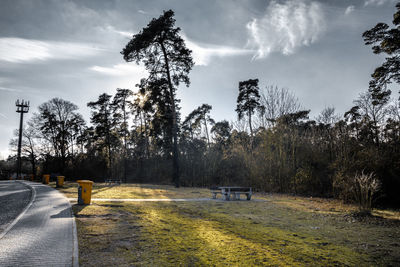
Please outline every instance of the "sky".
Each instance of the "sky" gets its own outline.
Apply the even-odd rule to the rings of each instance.
[[[335,107],[337,113],[342,114],[351,108],[353,103],[360,93],[367,90],[371,72],[385,60],[383,56],[373,54],[371,48],[363,44],[362,33],[380,22],[390,23],[395,9],[395,0],[337,0],[333,1],[293,0],[272,1],[262,0],[109,0],[58,1],[46,0],[1,0],[0,23],[0,160],[10,155],[9,142],[19,124],[19,115],[16,111],[15,102],[19,98],[30,102],[30,109],[24,120],[28,119],[36,112],[39,105],[55,97],[63,98],[79,106],[79,111],[89,124],[90,112],[86,104],[97,99],[101,93],[115,94],[116,88],[127,88],[137,91],[135,85],[147,74],[143,66],[125,62],[120,52],[134,34],[138,33],[153,18],[159,17],[164,10],[172,9],[175,13],[176,22],[187,45],[193,52],[195,65],[189,75],[191,82],[190,87],[178,87],[182,118],[205,102],[213,106],[211,116],[217,121],[223,120],[234,121],[237,117],[235,110],[239,81],[258,78],[261,91],[271,85],[287,89],[297,96],[303,108],[311,110],[311,117],[315,117],[326,107]]]

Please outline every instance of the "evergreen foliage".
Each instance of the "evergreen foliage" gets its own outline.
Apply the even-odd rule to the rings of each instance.
[[[239,120],[232,122],[224,121],[214,122],[211,115],[212,105],[204,104],[193,110],[181,123],[176,91],[180,83],[189,85],[189,72],[194,64],[191,55],[179,33],[172,11],[166,11],[158,18],[153,20],[126,45],[122,52],[125,60],[144,64],[150,75],[137,85],[139,91],[134,93],[128,89],[117,89],[115,95],[101,94],[96,101],[87,104],[91,111],[91,126],[86,125],[75,104],[62,99],[55,98],[40,105],[38,112],[29,123],[29,128],[23,138],[23,151],[32,166],[32,172],[41,174],[45,172],[62,173],[70,179],[88,178],[101,182],[105,178],[123,178],[127,182],[168,183],[172,181],[177,186],[197,186],[236,185],[251,186],[258,191],[289,193],[313,196],[337,197],[347,201],[354,200],[354,190],[362,188],[374,188],[374,195],[379,196],[379,204],[400,207],[400,119],[400,102],[392,99],[386,84],[392,81],[399,82],[397,35],[400,21],[400,3],[394,19],[395,28],[390,30],[386,24],[380,24],[363,35],[367,44],[378,44],[372,48],[377,53],[386,53],[393,56],[374,72],[370,87],[354,101],[354,105],[342,116],[335,113],[334,107],[326,107],[315,120],[310,117],[310,110],[303,109],[295,96],[286,89],[270,87],[264,92],[259,92],[259,79],[252,79],[240,82],[236,110]],[[365,179],[358,175],[362,169],[367,174],[375,173],[372,178]],[[372,195],[366,200],[368,210],[372,204]]]
[[[175,26],[174,12],[171,10],[167,10],[158,18],[153,20],[140,32],[134,36],[121,53],[127,62],[135,61],[138,65],[141,61],[149,73],[149,77],[142,81],[141,88],[145,87],[149,90],[153,90],[156,82],[159,93],[168,98],[163,103],[170,102],[170,109],[166,115],[171,118],[170,123],[171,135],[173,142],[172,152],[173,158],[173,180],[176,186],[180,187],[179,171],[178,126],[178,121],[176,93],[176,89],[182,81],[188,87],[190,83],[188,75],[194,64],[191,54],[191,50],[187,49],[184,41],[179,34],[180,28]]]

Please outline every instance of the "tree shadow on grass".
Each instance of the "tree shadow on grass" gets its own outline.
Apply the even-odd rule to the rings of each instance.
[[[113,184],[111,185],[101,185],[101,187],[95,189],[95,192],[92,188],[92,196],[93,196],[102,192],[110,189],[116,186],[117,186],[117,184]]]
[[[85,208],[86,208],[87,205],[74,204],[73,206],[72,204],[72,210],[75,217],[77,217],[81,211]]]

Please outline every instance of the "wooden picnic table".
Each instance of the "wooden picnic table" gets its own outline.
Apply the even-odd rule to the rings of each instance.
[[[112,183],[121,184],[122,182],[122,180],[120,179],[105,179],[105,183],[109,185],[114,184]]]
[[[247,198],[247,200],[251,200],[252,192],[252,188],[250,187],[246,187],[228,186],[224,186],[222,187],[218,187],[210,189],[212,190],[213,199],[217,199],[217,194],[221,194],[223,199],[226,200],[230,200],[232,195],[234,200],[240,200],[240,194],[245,194]]]

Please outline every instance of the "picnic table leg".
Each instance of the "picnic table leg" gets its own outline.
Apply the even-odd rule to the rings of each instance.
[[[217,193],[211,193],[213,194],[212,198],[215,199],[216,199],[216,197]]]
[[[247,200],[251,200],[251,198],[252,194],[250,193],[245,194],[247,195]]]

